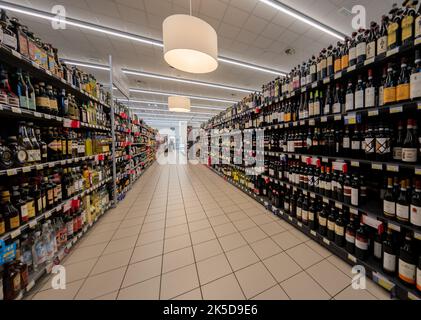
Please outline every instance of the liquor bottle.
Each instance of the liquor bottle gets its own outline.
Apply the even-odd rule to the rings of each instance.
[[[388,32],[387,27],[389,23],[389,19],[385,14],[382,18],[382,21],[380,29],[378,30],[377,37],[377,55],[381,55],[386,54],[387,50],[388,40]]]
[[[342,70],[346,70],[349,66],[349,45],[350,41],[349,37],[345,37],[345,39],[344,43],[342,47],[341,56],[341,66]]]
[[[359,206],[360,185],[360,184],[357,176],[353,176],[351,184],[351,205],[355,206]]]
[[[312,198],[310,201],[310,204],[308,212],[308,223],[310,230],[315,230],[317,229],[316,210],[316,204],[314,200]]]
[[[27,35],[23,32],[22,27],[22,26],[19,21],[16,17],[15,17],[10,20],[11,26],[11,30],[15,33],[17,41],[17,51],[26,57],[29,57],[28,39]]]
[[[19,129],[18,142],[22,149],[26,151],[27,157],[26,161],[24,165],[29,165],[34,163],[35,161],[35,149],[31,142],[27,132],[26,123],[24,122],[19,122],[18,125],[19,125]]]
[[[398,102],[405,101],[410,99],[410,75],[408,67],[406,58],[402,58],[401,63],[401,72],[398,80],[398,84],[396,90],[396,99]]]
[[[28,106],[29,110],[36,111],[36,101],[35,90],[31,82],[30,78],[28,74],[26,74],[25,78],[25,82],[28,92],[28,98],[27,96],[28,102]]]
[[[398,5],[394,4],[393,8],[390,12],[391,19],[390,20],[387,28],[388,30],[388,50],[392,50],[400,46],[401,42],[401,34],[400,30],[401,24],[401,18],[400,9],[396,6]]]
[[[334,62],[333,51],[333,47],[334,46],[330,45],[327,50],[327,77],[329,77],[333,75],[334,73]]]
[[[387,72],[387,76],[384,85],[384,95],[383,102],[385,105],[388,104],[395,103],[397,99],[396,86],[396,80],[395,78],[393,65],[389,62]]]
[[[402,32],[401,37],[403,47],[404,46],[410,45],[412,42],[414,38],[414,32],[416,12],[416,7],[418,3],[418,1],[414,1],[410,0],[412,1],[405,1],[404,3],[405,9],[401,23],[401,28]]]
[[[8,74],[5,68],[0,63],[0,102],[4,104],[8,104],[12,106],[13,107],[20,107],[20,103],[19,99],[16,94],[12,91],[9,81]]]
[[[364,104],[365,108],[371,108],[376,106],[376,89],[373,82],[373,76],[372,71],[370,68],[368,71],[368,78],[367,83],[364,89]]]
[[[407,224],[409,221],[410,202],[409,195],[407,189],[406,180],[401,180],[401,185],[400,194],[397,200],[396,207],[396,217],[399,222]]]
[[[26,109],[30,109],[29,106],[29,99],[28,88],[23,78],[21,69],[18,69],[16,73],[15,74],[16,79],[15,82],[15,86],[16,90],[15,91],[19,100],[20,107]]]
[[[417,179],[416,184],[416,188],[412,195],[410,209],[410,223],[415,226],[417,227],[421,227],[421,181]]]
[[[413,245],[413,240],[412,236],[410,232],[408,232],[405,237],[404,243],[400,249],[399,253],[398,266],[398,276],[401,281],[406,284],[412,286],[416,284],[416,264],[417,266],[416,255]]]
[[[421,97],[421,58],[420,51],[416,49],[415,54],[415,58],[414,65],[410,79],[410,97],[411,99],[415,99]]]
[[[358,259],[362,260],[366,260],[368,256],[369,244],[369,240],[365,225],[361,222],[360,227],[356,232],[355,251],[355,255]]]
[[[349,65],[352,66],[356,65],[357,63],[357,40],[356,38],[358,34],[357,32],[353,32],[352,35],[352,37],[350,41],[349,50]]]
[[[335,242],[338,246],[343,247],[345,244],[345,222],[343,218],[343,215],[342,210],[339,210],[338,217],[336,220],[335,225]]]
[[[402,148],[402,161],[406,163],[416,163],[418,159],[418,147],[419,141],[417,137],[414,129],[415,125],[415,120],[411,119],[408,119],[407,130],[406,138],[405,139]]]
[[[363,62],[366,60],[367,50],[367,44],[365,35],[365,31],[364,29],[360,29],[358,32],[357,43],[357,64],[365,63]]]
[[[1,200],[2,208],[2,212],[4,220],[5,220],[6,232],[12,231],[20,227],[20,214],[18,210],[16,208],[11,202],[10,192],[8,191],[2,191],[2,202]]]
[[[354,132],[351,138],[351,156],[354,158],[360,159],[362,156],[364,152],[364,151],[362,148],[362,143],[363,139],[358,127],[355,127]]]
[[[354,105],[355,103],[355,109],[360,109],[365,107],[365,85],[363,82],[361,74],[358,78],[357,87],[356,85],[355,94],[355,100]]]
[[[383,240],[382,253],[382,268],[384,272],[391,275],[395,275],[396,273],[397,261],[397,250],[393,237],[393,233],[392,229],[388,228],[386,236],[384,242]]]
[[[327,218],[329,214],[329,208],[327,204],[325,203],[323,203],[323,209],[319,212],[318,217],[318,222],[319,226],[318,233],[323,236],[326,236],[327,234]]]
[[[351,253],[349,254],[354,254],[355,248],[355,242],[356,232],[354,216],[352,213],[350,216],[350,220],[346,227],[345,238],[345,245],[347,252]]]
[[[386,217],[391,218],[395,218],[396,216],[396,202],[397,198],[393,195],[393,178],[388,177],[388,180],[386,194],[385,192],[383,203],[383,212]]]
[[[338,82],[336,85],[336,89],[334,95],[334,100],[332,113],[334,114],[341,113],[342,111],[342,104],[344,103],[342,93],[341,85]]]
[[[2,35],[2,43],[10,48],[14,50],[17,50],[18,44],[17,37],[15,33],[9,28],[8,21],[8,17],[5,10],[1,8],[0,17],[0,23],[3,34]]]
[[[16,262],[10,262],[5,265],[4,269],[4,275],[3,277],[4,285],[3,291],[4,289],[4,300],[15,300],[18,296],[21,291],[21,278],[19,270],[16,266]]]
[[[377,41],[376,34],[376,30],[378,27],[376,22],[372,21],[370,24],[370,28],[371,29],[367,30],[367,49],[366,59],[368,60],[374,58],[376,55],[376,50],[377,44],[376,39]]]
[[[34,86],[35,90],[36,100],[36,106],[38,111],[44,113],[51,114],[50,100],[48,95],[45,89],[45,84],[41,82],[41,83],[38,84]]]
[[[381,124],[376,135],[376,159],[379,161],[387,161],[390,159],[391,155],[391,138],[389,129],[386,126],[386,128]]]
[[[336,213],[336,208],[332,207],[330,210],[330,213],[327,220],[327,236],[328,240],[333,241],[335,240],[335,228],[337,212]]]
[[[403,131],[403,122],[400,120],[398,124],[398,130],[397,135],[395,139],[392,144],[393,146],[393,152],[392,150],[393,156],[393,160],[398,161],[402,161],[402,147],[404,142]]]
[[[349,80],[346,93],[345,102],[345,112],[346,112],[354,110],[355,106],[354,105],[354,92],[353,85],[351,80]]]
[[[342,49],[342,43],[338,41],[336,49],[335,47],[333,51],[334,61],[334,72],[335,74],[341,71],[342,71],[342,59],[341,55]]]

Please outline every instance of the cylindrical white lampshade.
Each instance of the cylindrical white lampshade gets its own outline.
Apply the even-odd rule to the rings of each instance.
[[[218,43],[216,31],[206,22],[196,17],[187,15],[177,14],[179,15],[173,15],[165,19],[163,23],[164,58],[169,65],[179,70],[191,73],[208,73],[217,69],[218,65]]]
[[[168,105],[169,111],[174,112],[190,112],[191,110],[191,103],[190,99],[186,97],[174,96],[170,96],[168,99]]]

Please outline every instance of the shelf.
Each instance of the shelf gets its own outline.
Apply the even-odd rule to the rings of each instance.
[[[97,155],[81,157],[64,160],[54,161],[36,165],[26,166],[27,167],[14,168],[6,170],[0,170],[0,176],[12,176],[16,175],[20,173],[27,173],[33,170],[42,170],[48,168],[53,168],[57,166],[64,166],[68,164],[84,162],[89,160],[100,161],[100,158],[104,157],[104,158],[111,155],[111,153],[106,153]]]
[[[51,217],[53,213],[58,212],[65,207],[69,205],[72,200],[76,200],[84,196],[89,194],[98,189],[113,179],[111,177],[106,179],[100,183],[74,196],[70,199],[65,200],[60,204],[53,208],[45,212],[28,222],[20,226],[20,227],[1,236],[0,239],[4,241],[11,239],[12,240],[16,238],[21,235],[22,231],[23,231],[29,228],[35,227],[42,219]]]
[[[28,72],[35,78],[53,85],[55,88],[65,89],[67,93],[70,93],[79,99],[86,101],[91,100],[104,106],[110,109],[110,106],[105,103],[100,101],[95,97],[60,78],[54,75],[48,70],[46,70],[36,63],[23,56],[18,52],[0,43],[0,61],[7,61],[8,65],[10,65]]]
[[[371,258],[365,261],[361,260],[350,254],[342,247],[337,246],[334,242],[330,241],[299,221],[295,218],[288,215],[281,209],[276,208],[271,205],[266,197],[258,196],[246,188],[233,181],[232,179],[225,176],[220,172],[208,166],[208,168],[223,178],[231,184],[237,187],[264,206],[269,211],[293,226],[330,251],[347,263],[352,266],[361,265],[366,269],[366,275],[380,286],[390,292],[392,298],[395,297],[404,300],[421,300],[421,295],[413,288],[411,288],[402,283],[397,277],[386,275],[382,270],[378,262]]]

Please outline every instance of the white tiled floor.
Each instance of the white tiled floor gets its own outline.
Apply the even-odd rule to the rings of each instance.
[[[64,263],[67,273],[67,290],[51,290],[50,279],[45,279],[30,298],[37,299],[101,299],[105,300],[124,299],[232,299],[236,300],[249,299],[388,299],[388,294],[370,281],[366,290],[356,291],[351,288],[351,267],[283,221],[270,214],[259,204],[203,166],[160,166],[155,164],[145,174],[119,206],[107,213],[74,249]]]

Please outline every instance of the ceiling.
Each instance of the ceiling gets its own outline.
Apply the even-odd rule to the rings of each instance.
[[[217,71],[203,75],[195,75],[182,72],[169,67],[163,59],[162,48],[68,26],[66,30],[53,30],[49,21],[25,15],[10,13],[11,16],[17,16],[45,41],[59,48],[60,57],[103,64],[108,64],[108,55],[112,55],[114,69],[119,80],[129,87],[136,87],[158,91],[174,92],[200,96],[215,97],[237,101],[244,97],[245,93],[206,87],[122,74],[119,70],[124,68],[221,84],[253,90],[259,89],[261,85],[274,79],[275,75],[221,63]],[[217,30],[220,55],[264,67],[285,71],[289,70],[330,44],[336,43],[337,39],[307,25],[256,0],[192,0],[193,14],[209,23]],[[10,2],[50,12],[54,5],[60,4],[65,6],[67,16],[73,18],[133,33],[162,41],[162,21],[171,14],[189,13],[189,0],[9,0]],[[379,20],[382,14],[389,10],[395,0],[277,0],[345,34],[352,33],[351,20],[353,16],[347,16],[339,12],[341,8],[351,9],[354,5],[360,4],[366,7],[368,21]],[[165,102],[167,97],[137,93],[132,96],[143,100]],[[108,82],[108,72],[99,70],[89,70],[102,82]],[[229,106],[216,102],[193,100],[193,105],[220,106]],[[295,53],[292,57],[284,54],[287,48],[295,48]]]

